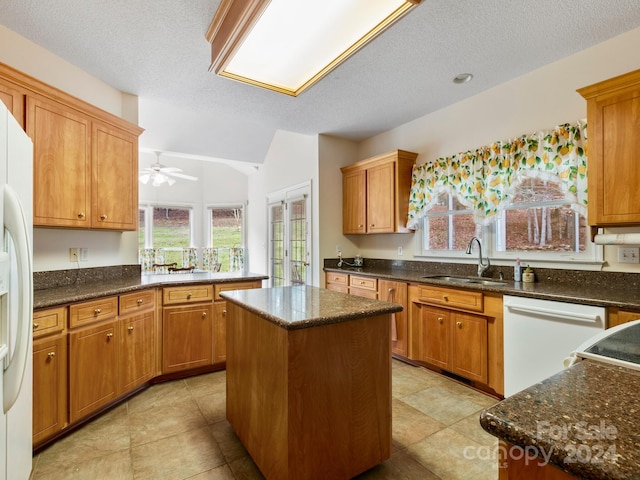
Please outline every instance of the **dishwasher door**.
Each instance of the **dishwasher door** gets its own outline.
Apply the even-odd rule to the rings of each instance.
[[[564,368],[563,363],[565,358],[581,344],[604,329],[606,312],[605,308],[585,305],[504,295],[503,299],[504,311],[504,396],[508,397],[559,372]]]

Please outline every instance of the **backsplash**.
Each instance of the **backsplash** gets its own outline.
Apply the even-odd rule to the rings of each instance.
[[[573,285],[608,286],[619,284],[624,285],[626,289],[640,287],[640,274],[624,272],[600,272],[577,270],[534,268],[536,282],[569,283]],[[347,271],[360,271],[365,272],[369,269],[395,271],[418,272],[428,275],[448,275],[477,276],[477,265],[453,263],[375,259],[365,258],[363,268],[341,267]],[[492,266],[486,271],[484,276],[491,278],[498,278],[501,271],[505,280],[513,280],[513,268],[506,266]],[[324,268],[337,268],[338,258],[324,259]],[[343,258],[347,263],[353,263],[353,259]]]
[[[125,265],[101,267],[60,270],[36,272],[33,273],[34,290],[39,290],[64,286],[75,285],[105,281],[131,277],[139,277],[141,273],[141,265],[135,264],[133,265]]]

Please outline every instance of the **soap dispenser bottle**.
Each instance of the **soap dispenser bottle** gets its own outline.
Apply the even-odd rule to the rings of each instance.
[[[514,280],[515,282],[519,282],[522,280],[520,259],[518,258],[517,257],[514,267]]]

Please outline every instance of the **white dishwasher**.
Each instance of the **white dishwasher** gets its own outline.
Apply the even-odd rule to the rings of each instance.
[[[503,299],[504,311],[504,396],[508,397],[561,371],[564,367],[563,362],[566,357],[584,342],[604,329],[606,312],[605,308],[585,305],[504,295]]]

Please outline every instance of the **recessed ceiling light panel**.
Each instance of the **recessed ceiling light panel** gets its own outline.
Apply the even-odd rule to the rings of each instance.
[[[470,73],[463,73],[456,75],[453,80],[453,82],[459,84],[466,83],[473,79],[473,75]]]
[[[419,0],[326,0],[320,1],[281,0],[236,2],[244,5],[244,9],[238,5],[228,5],[228,0],[223,0],[206,36],[212,45],[212,70],[221,75],[295,96],[320,79],[421,1]]]

